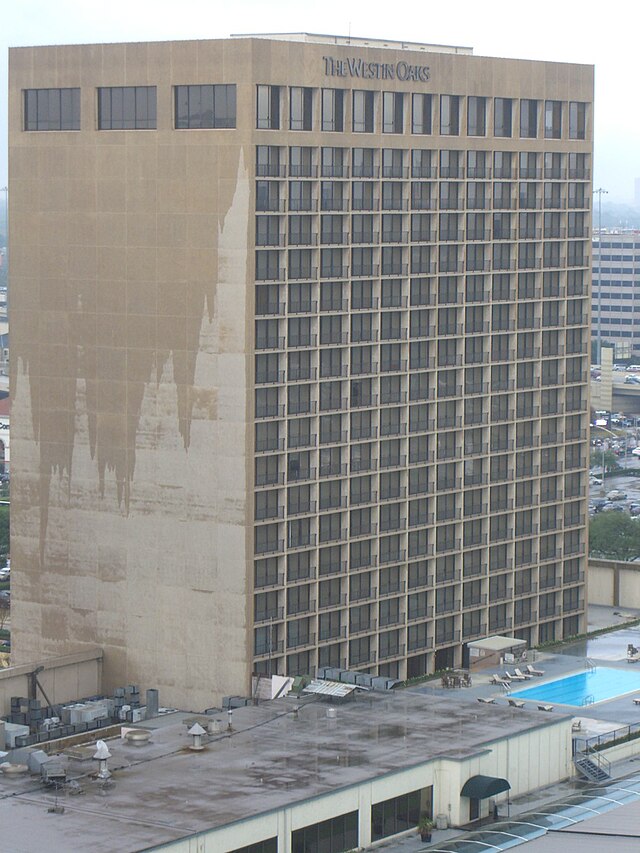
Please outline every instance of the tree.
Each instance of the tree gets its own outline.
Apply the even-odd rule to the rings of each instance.
[[[10,552],[10,513],[8,505],[0,505],[0,559],[6,558]]]
[[[589,549],[591,557],[610,559],[622,561],[631,561],[640,555],[640,520],[633,519],[625,513],[610,511],[597,514],[591,519],[589,527]]]
[[[597,468],[602,466],[604,459],[604,468],[605,472],[610,473],[618,470],[619,466],[618,459],[613,450],[605,450],[604,454],[600,451],[596,450],[591,453],[590,462],[591,468]]]

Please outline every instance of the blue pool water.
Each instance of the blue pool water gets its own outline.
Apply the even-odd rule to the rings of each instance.
[[[640,690],[640,671],[599,667],[592,671],[586,671],[554,681],[544,683],[514,692],[510,695],[519,699],[575,706],[600,702],[625,694]]]

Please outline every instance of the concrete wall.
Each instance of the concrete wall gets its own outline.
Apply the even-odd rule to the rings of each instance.
[[[618,561],[590,559],[588,566],[588,574],[589,604],[639,609],[640,605],[640,563],[634,563]]]
[[[44,670],[37,675],[51,703],[62,703],[102,693],[103,652],[99,649],[94,649],[32,663],[0,669],[0,717],[10,713],[10,700],[12,696],[29,697],[30,681],[29,675],[39,666],[43,666]],[[36,697],[45,703],[42,693],[38,690]]]
[[[198,45],[114,45],[15,49],[11,61],[11,139],[10,148],[13,301],[12,330],[17,342],[12,378],[15,479],[12,483],[12,653],[18,663],[98,646],[104,649],[105,688],[132,682],[156,684],[167,704],[198,709],[219,703],[224,694],[248,692],[251,648],[248,621],[247,444],[253,437],[246,420],[252,403],[247,392],[249,312],[253,312],[247,228],[251,189],[242,130],[180,133],[171,127],[171,83],[225,82],[227,73],[235,83],[247,68],[246,55],[234,41],[200,54]],[[98,131],[93,120],[97,87],[147,84],[158,84],[158,131]],[[22,130],[22,89],[81,85],[83,131],[30,134]]]

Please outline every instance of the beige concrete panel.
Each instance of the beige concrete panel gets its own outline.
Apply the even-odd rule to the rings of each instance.
[[[173,214],[169,215],[164,213],[156,215],[156,225],[157,233],[156,240],[158,246],[171,247],[185,246],[187,242],[187,218],[182,216]]]
[[[157,185],[155,180],[145,179],[136,179],[135,177],[126,183],[126,211],[129,213],[146,213],[150,210],[154,210],[156,205]]]
[[[67,272],[67,276],[74,278],[85,277],[94,277],[97,273],[97,251],[95,246],[91,245],[71,245],[69,248]]]
[[[102,212],[96,215],[96,237],[95,241],[98,246],[108,247],[113,250],[120,250],[126,243],[126,219],[117,213]]]
[[[137,213],[132,215],[127,215],[126,220],[126,240],[128,247],[154,247],[158,244],[156,221],[155,213]]]
[[[166,213],[170,214],[187,212],[190,202],[188,196],[187,187],[184,179],[175,179],[169,177],[158,179],[158,186],[156,206],[158,213]]]
[[[117,144],[104,144],[113,138],[107,133],[103,133],[96,136],[99,143],[93,150],[96,176],[100,178],[100,182],[107,184],[116,181],[123,183],[122,189],[124,194],[124,179],[127,161],[127,152],[123,140]]]
[[[108,180],[98,180],[96,184],[96,207],[99,212],[108,213],[123,213],[127,207],[127,194],[126,181],[116,179]]]
[[[171,140],[171,144],[162,144],[158,145],[156,154],[157,162],[156,167],[157,173],[157,177],[160,181],[167,180],[174,182],[181,182],[185,180],[187,176],[187,150],[180,137],[177,141]],[[160,199],[163,193],[159,192],[157,197]]]

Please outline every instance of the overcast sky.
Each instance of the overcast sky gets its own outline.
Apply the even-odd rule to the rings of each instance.
[[[425,0],[368,0],[305,2],[299,0],[109,0],[0,0],[0,188],[7,184],[6,103],[8,46],[227,37],[230,33],[265,32],[307,32],[384,38],[473,47],[475,55],[501,56],[594,64],[596,68],[595,146],[594,186],[607,188],[610,201],[633,202],[635,177],[640,176],[640,111],[637,94],[640,5],[636,0],[620,0],[612,5],[574,0],[539,0],[529,3],[500,0],[459,0],[452,2]]]

